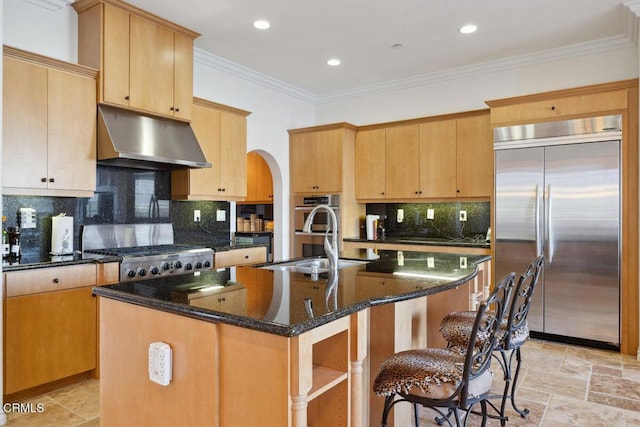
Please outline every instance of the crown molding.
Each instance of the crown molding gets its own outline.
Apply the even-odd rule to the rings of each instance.
[[[630,11],[635,14],[636,17],[640,17],[640,0],[628,0],[623,3],[623,7],[624,6]]]
[[[22,0],[28,3],[38,6],[51,11],[57,11],[69,5],[75,1],[73,0]]]
[[[597,40],[549,50],[536,52],[493,61],[489,61],[468,66],[455,68],[357,87],[347,90],[318,95],[199,49],[194,49],[194,61],[250,82],[317,105],[378,94],[391,91],[423,86],[522,67],[600,53],[637,46],[638,36],[638,17],[640,17],[640,0],[629,0],[624,3],[622,22],[622,34]],[[27,1],[41,1],[39,0],[23,0]]]
[[[269,76],[212,54],[200,49],[194,48],[194,61],[206,66],[232,75],[243,79],[247,81],[301,100],[315,104],[317,101],[317,96],[310,92]]]

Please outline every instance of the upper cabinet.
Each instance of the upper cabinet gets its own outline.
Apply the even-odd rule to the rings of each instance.
[[[78,24],[79,40],[78,57],[81,64],[100,69],[98,100],[101,102],[183,120],[192,120],[193,70],[193,41],[199,34],[153,15],[118,0],[80,0],[72,4],[79,15]]]
[[[293,130],[289,130],[290,138],[290,173],[291,189],[292,193],[330,194],[342,192],[344,184],[348,182],[345,173],[346,169],[353,171],[353,143],[355,135],[355,127],[345,123]]]
[[[463,197],[468,198],[491,197],[493,186],[493,150],[488,110],[406,123],[398,123],[382,127],[376,126],[358,131],[356,139],[356,199],[361,200],[406,200]]]
[[[251,113],[201,99],[193,98],[193,119],[191,125],[208,162],[212,164],[211,168],[173,170],[171,182],[173,199],[190,200],[227,200],[231,201],[244,200],[247,194],[246,116]]]
[[[248,203],[257,204],[255,203],[267,204],[273,202],[273,181],[271,172],[269,166],[264,158],[258,152],[253,151],[247,154],[247,196],[243,203]]]
[[[3,66],[3,108],[2,175],[3,195],[27,195],[92,197],[96,184],[96,70],[67,63],[5,46]]]

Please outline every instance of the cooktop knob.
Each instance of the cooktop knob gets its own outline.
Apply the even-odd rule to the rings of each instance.
[[[162,270],[166,271],[170,269],[170,263],[166,262],[162,262],[161,266]]]
[[[178,269],[182,268],[182,262],[178,260],[176,262],[175,260],[174,266],[177,270]]]
[[[158,267],[154,266],[153,265],[150,269],[150,273],[153,275],[155,275],[159,274],[160,271]]]
[[[201,269],[202,267],[202,263],[201,261],[197,261],[195,265],[196,270],[197,269]]]
[[[185,266],[185,270],[187,270],[188,271],[193,269],[193,267],[191,263],[187,263]]]
[[[138,274],[140,277],[144,277],[148,274],[147,273],[146,269],[142,268],[139,268],[138,270]]]
[[[211,266],[211,262],[208,260],[204,262],[204,267],[206,268],[210,268]]]
[[[134,278],[136,276],[136,272],[134,270],[128,269],[126,273],[127,277],[132,278]]]

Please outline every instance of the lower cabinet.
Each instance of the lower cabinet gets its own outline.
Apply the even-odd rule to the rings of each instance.
[[[4,396],[20,393],[27,396],[29,389],[35,388],[84,373],[88,376],[97,366],[97,301],[91,292],[96,282],[96,266],[85,265],[10,272],[5,274],[4,349]]]
[[[224,268],[243,265],[263,263],[267,262],[267,246],[257,246],[255,247],[251,247],[218,251],[214,255],[214,268]]]

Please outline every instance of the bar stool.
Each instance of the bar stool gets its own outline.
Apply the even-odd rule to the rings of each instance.
[[[502,321],[498,344],[495,349],[499,356],[494,354],[504,373],[505,386],[502,395],[489,397],[502,399],[499,409],[488,400],[489,404],[497,413],[503,427],[508,419],[505,413],[507,399],[509,399],[514,410],[524,418],[528,415],[529,409],[519,409],[515,401],[515,393],[522,362],[521,347],[529,337],[529,330],[527,322],[527,317],[536,286],[544,263],[542,254],[532,262],[525,273],[520,277],[513,293]],[[448,343],[447,348],[459,352],[466,348],[472,331],[475,312],[453,312],[446,316],[441,323],[440,331]],[[512,378],[514,356],[516,360],[515,373]]]
[[[510,273],[497,284],[488,299],[480,304],[471,328],[467,348],[464,354],[449,349],[431,348],[403,351],[392,355],[384,361],[374,382],[373,389],[380,396],[385,397],[381,426],[386,427],[388,415],[395,404],[406,401],[413,404],[415,425],[419,427],[418,405],[430,408],[440,415],[452,426],[451,420],[447,418],[443,410],[453,413],[456,427],[463,425],[459,410],[463,411],[465,420],[474,405],[480,403],[483,418],[482,426],[486,426],[487,412],[486,400],[490,391],[493,376],[489,369],[494,349],[498,342],[498,334],[500,330],[500,320],[504,315],[509,297],[515,282],[515,273]],[[489,314],[490,307],[498,317]]]

